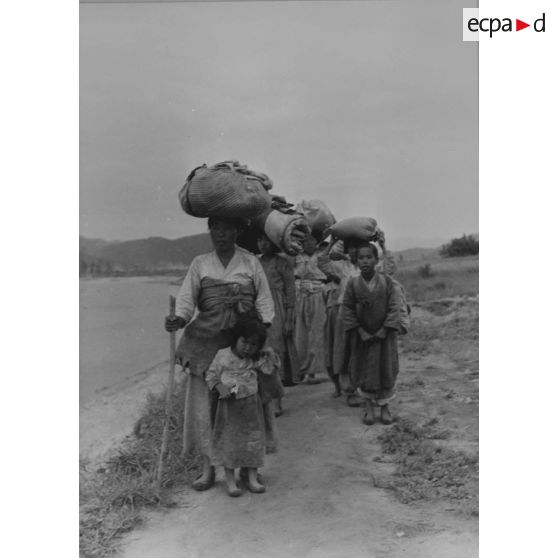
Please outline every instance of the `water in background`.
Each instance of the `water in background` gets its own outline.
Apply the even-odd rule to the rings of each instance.
[[[172,278],[135,277],[131,278],[106,278],[80,281],[80,407],[105,393],[116,390],[137,378],[142,373],[169,358],[169,334],[163,330],[164,318],[168,312],[169,294],[177,295],[179,286],[170,284]]]

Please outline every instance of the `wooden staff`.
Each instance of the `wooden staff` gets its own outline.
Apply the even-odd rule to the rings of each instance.
[[[166,411],[165,422],[162,437],[162,441],[157,471],[157,485],[160,489],[162,480],[164,458],[168,450],[168,441],[170,422],[172,400],[172,396],[174,389],[174,377],[176,353],[176,334],[174,331],[170,333],[170,350],[169,375],[166,402]],[[169,296],[169,317],[175,317],[176,300],[174,296]]]

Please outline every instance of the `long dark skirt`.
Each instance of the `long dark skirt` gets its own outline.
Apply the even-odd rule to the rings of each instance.
[[[263,466],[266,447],[266,427],[263,406],[258,394],[240,399],[231,398],[218,400],[218,403],[212,435],[211,452],[211,461],[213,466],[223,466],[227,468],[249,467],[256,468]]]

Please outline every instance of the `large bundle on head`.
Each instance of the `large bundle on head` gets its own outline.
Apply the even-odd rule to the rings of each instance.
[[[179,193],[179,198],[182,208],[187,214],[197,217],[211,217],[252,218],[272,207],[272,198],[268,191],[272,188],[272,182],[267,175],[252,170],[236,161],[226,161],[210,166],[204,165],[195,169],[191,172]]]
[[[324,236],[324,231],[333,225],[336,221],[334,216],[327,206],[323,201],[314,199],[315,200],[302,200],[295,209],[305,217],[312,232],[315,236],[322,237]]]
[[[352,217],[340,221],[329,227],[328,232],[330,232],[333,238],[345,241],[352,240],[372,241],[377,240],[378,232],[377,222],[375,219],[368,217]]]
[[[246,225],[238,238],[239,245],[251,251],[256,252],[256,238],[259,232],[265,232],[276,245],[287,254],[294,255],[302,251],[302,240],[310,231],[304,216],[295,212],[282,196],[271,196],[272,181],[267,175],[252,170],[236,161],[226,161],[210,166],[202,165],[191,172],[179,193],[179,198],[182,208],[187,214],[197,217],[222,217],[242,219]]]

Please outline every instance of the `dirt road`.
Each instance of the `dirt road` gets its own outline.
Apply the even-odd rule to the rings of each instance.
[[[360,409],[348,408],[341,399],[330,399],[331,383],[325,382],[319,385],[288,388],[285,400],[286,413],[279,419],[281,449],[278,454],[267,456],[263,475],[268,490],[263,496],[245,492],[240,498],[231,498],[226,494],[222,471],[218,471],[217,484],[210,490],[201,494],[186,488],[179,496],[179,507],[168,511],[153,511],[144,527],[134,531],[123,540],[121,551],[124,558],[243,558],[250,557],[283,558],[289,556],[300,558],[404,558],[470,558],[478,556],[478,520],[457,513],[450,503],[442,501],[424,503],[402,504],[388,485],[396,467],[383,452],[377,436],[387,428],[379,423],[367,427],[360,423]],[[443,352],[434,350],[423,356],[412,350],[403,353],[400,398],[392,409],[400,417],[415,421],[427,420],[436,417],[451,426],[458,434],[449,441],[455,445],[475,444],[476,410],[471,407],[475,387],[470,387],[463,361],[458,365]]]

